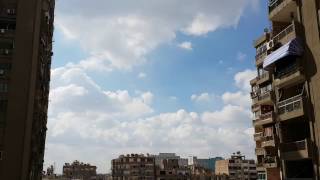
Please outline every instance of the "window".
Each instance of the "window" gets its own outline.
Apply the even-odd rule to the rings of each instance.
[[[4,64],[0,64],[0,77],[8,75],[8,74],[11,69],[11,64],[7,63],[2,63]]]
[[[4,93],[8,92],[8,84],[5,82],[0,82],[0,93]]]

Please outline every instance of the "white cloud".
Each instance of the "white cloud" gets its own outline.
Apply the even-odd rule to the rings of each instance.
[[[180,43],[178,46],[183,49],[188,50],[193,50],[192,43],[187,41]]]
[[[138,75],[138,78],[143,79],[147,77],[147,74],[142,72],[141,71]]]
[[[215,96],[206,92],[205,93],[197,94],[195,94],[191,95],[190,99],[194,102],[201,103],[205,102],[209,102],[215,99]]]
[[[251,70],[247,69],[247,70],[240,72],[237,73],[234,78],[235,82],[237,87],[246,92],[250,92],[251,88],[250,84],[250,80],[251,80],[255,77],[257,76],[257,72],[255,70]]]
[[[169,43],[174,40],[178,32],[182,32],[188,35],[201,36],[221,28],[233,27],[237,25],[242,14],[245,8],[252,8],[257,3],[256,0],[226,0],[222,1],[218,0],[202,0],[201,2],[190,0],[186,0],[182,2],[179,0],[166,0],[158,1],[140,0],[132,2],[121,0],[104,1],[96,0],[87,1],[83,0],[70,0],[66,1],[57,1],[57,8],[56,27],[68,38],[78,42],[90,57],[80,62],[83,67],[91,70],[96,69],[109,71],[115,69],[130,69],[134,66],[142,64],[147,61],[145,56],[161,44]]]
[[[227,92],[222,95],[222,99],[225,104],[229,104],[236,105],[244,107],[250,107],[251,103],[250,97],[249,93],[245,92],[237,91],[239,92],[233,93]]]
[[[239,150],[252,158],[254,148],[250,118],[251,114],[249,109],[241,103],[234,103],[232,94],[225,97],[225,105],[221,110],[207,111],[203,113],[189,112],[183,109],[173,112],[154,114],[151,106],[155,97],[152,92],[138,92],[133,97],[127,90],[109,91],[98,86],[81,68],[70,66],[52,70],[52,86],[47,138],[47,147],[45,161],[47,166],[55,161],[58,167],[57,171],[61,173],[61,167],[64,162],[70,162],[77,159],[94,164],[99,166],[98,172],[106,172],[110,170],[110,160],[124,153],[143,153],[176,152],[185,157],[191,154],[206,157],[213,154],[219,156],[228,156],[233,152]],[[194,101],[205,102],[216,97],[207,93],[192,96]]]

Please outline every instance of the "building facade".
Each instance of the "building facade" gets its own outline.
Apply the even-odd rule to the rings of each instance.
[[[188,160],[189,167],[190,166],[198,167],[198,169],[201,168],[205,169],[205,170],[214,172],[215,171],[215,167],[216,161],[221,160],[223,160],[223,158],[221,157],[210,158],[206,159],[198,158],[194,156],[190,156]]]
[[[235,180],[256,180],[257,178],[257,174],[256,165],[254,160],[248,160],[244,158],[246,157],[240,154],[242,153],[238,152],[234,154],[233,154],[230,159],[216,161],[216,165],[215,170],[216,179],[220,180],[224,179]]]
[[[178,161],[178,165],[181,167],[187,167],[188,165],[188,159],[185,158],[181,158],[180,156],[178,156],[174,153],[159,153],[159,155],[151,155],[154,156],[155,160],[155,165],[161,167],[159,166],[163,165],[162,161],[165,160],[173,159],[177,159]]]
[[[96,179],[97,174],[96,171],[97,167],[92,165],[83,163],[78,161],[74,161],[72,164],[66,163],[65,164],[63,167],[63,178],[72,179],[91,180]]]
[[[320,74],[318,73],[320,66],[320,0],[269,0],[269,17],[272,27],[270,30],[266,29],[264,34],[260,38],[255,41],[256,55],[255,63],[257,68],[258,76],[251,81],[252,89],[251,95],[253,104],[252,109],[255,116],[253,123],[255,130],[254,138],[256,142],[257,168],[259,179],[319,179],[320,111]]]
[[[16,0],[1,0],[0,3],[0,179],[10,179],[37,180],[41,179],[43,167],[43,161],[45,145],[49,88],[51,61],[54,12],[55,0],[30,0],[26,1]]]
[[[120,158],[114,159],[112,161],[112,178],[115,180],[138,180],[142,179],[147,180],[154,180],[155,178],[156,172],[155,159],[153,156],[147,155],[146,156],[141,154],[129,154],[127,155],[122,155],[118,157]]]
[[[163,159],[160,164],[156,166],[156,175],[155,179],[158,180],[190,180],[191,178],[191,174],[190,169],[186,166],[180,166],[179,163],[179,159],[174,159],[168,158],[170,159]]]

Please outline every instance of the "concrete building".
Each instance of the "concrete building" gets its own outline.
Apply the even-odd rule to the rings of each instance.
[[[199,168],[203,168],[210,171],[214,172],[215,170],[215,164],[217,160],[223,160],[223,158],[221,157],[210,158],[206,159],[202,159],[198,158],[195,156],[190,156],[188,159],[188,165],[191,166],[197,167]]]
[[[168,158],[170,159],[163,159],[158,167],[157,165],[156,168],[156,178],[154,179],[161,180],[190,180],[191,178],[191,174],[190,169],[186,166],[180,166],[179,163],[179,159],[172,159]]]
[[[255,130],[254,138],[256,142],[257,167],[259,179],[319,179],[319,171],[320,115],[320,75],[319,71],[320,65],[320,41],[319,37],[320,27],[320,0],[269,0],[269,7],[268,12],[272,27],[271,30],[265,29],[265,33],[255,41],[254,46],[256,49],[256,56],[255,60],[258,76],[251,81],[252,89],[252,110],[255,115],[253,122]]]
[[[248,160],[244,158],[246,157],[240,154],[242,153],[238,152],[232,155],[230,159],[216,161],[216,165],[215,170],[216,179],[220,180],[224,179],[235,180],[256,180],[257,176],[256,165],[254,160]]]
[[[97,174],[96,171],[97,167],[92,165],[83,163],[78,161],[74,161],[72,164],[66,163],[65,164],[63,167],[63,178],[74,179],[88,180],[92,180],[97,178]]]
[[[122,155],[118,157],[120,158],[114,159],[112,161],[112,176],[114,180],[132,179],[133,180],[139,179],[150,180],[154,180],[155,178],[156,172],[155,159],[153,156],[147,155],[130,154],[126,155]]]
[[[188,165],[188,159],[184,158],[182,158],[179,156],[178,156],[174,153],[159,153],[159,155],[151,155],[154,156],[155,160],[155,164],[160,167],[162,163],[163,160],[173,159],[177,159],[178,161],[179,168],[180,167],[187,167]]]
[[[5,180],[27,179],[37,180],[41,179],[43,168],[43,162],[46,134],[47,114],[49,87],[52,50],[52,43],[55,0],[30,0],[26,1],[12,0],[1,0],[0,3],[0,179]]]

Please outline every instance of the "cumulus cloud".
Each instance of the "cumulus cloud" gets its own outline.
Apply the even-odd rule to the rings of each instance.
[[[251,88],[250,84],[250,80],[252,80],[255,76],[256,78],[257,74],[256,70],[252,70],[248,69],[247,70],[240,72],[237,73],[234,78],[235,82],[237,87],[241,89],[241,90],[246,92],[250,92]]]
[[[228,92],[227,92],[222,95],[222,99],[225,104],[239,105],[240,106],[249,107],[251,105],[251,101],[249,93],[245,92],[243,92],[239,91],[234,93]]]
[[[237,25],[242,14],[245,8],[251,8],[257,3],[256,0],[226,0],[222,1],[218,0],[202,0],[201,2],[190,0],[183,1],[177,0],[166,0],[158,1],[140,0],[132,2],[121,0],[104,1],[94,0],[90,1],[80,0],[70,0],[66,1],[57,1],[57,8],[56,27],[68,38],[78,42],[82,47],[91,56],[80,63],[88,69],[96,69],[109,71],[115,69],[130,69],[134,66],[147,62],[146,55],[160,45],[174,40],[178,31],[193,36],[202,36],[221,28],[233,27]]]
[[[219,156],[227,156],[234,151],[239,150],[248,155],[253,155],[253,145],[251,123],[251,113],[244,103],[235,103],[235,98],[232,94],[224,95],[225,106],[215,111],[206,111],[202,113],[188,111],[184,109],[174,111],[155,114],[152,106],[154,99],[154,94],[148,91],[135,93],[134,97],[127,90],[110,91],[102,88],[98,85],[80,68],[69,66],[52,70],[52,86],[47,137],[48,141],[45,160],[47,165],[56,162],[59,172],[63,163],[67,161],[71,162],[76,159],[92,163],[99,166],[98,172],[110,172],[110,160],[123,153],[143,153],[176,152],[183,156],[193,154],[206,157],[213,154]],[[205,102],[215,97],[207,92],[190,97],[195,101]]]
[[[215,99],[215,96],[206,92],[205,93],[197,94],[195,94],[191,95],[190,99],[194,102],[201,103],[208,102],[206,103],[210,102]]]
[[[183,49],[188,50],[193,50],[192,43],[187,41],[180,43],[178,46]]]

